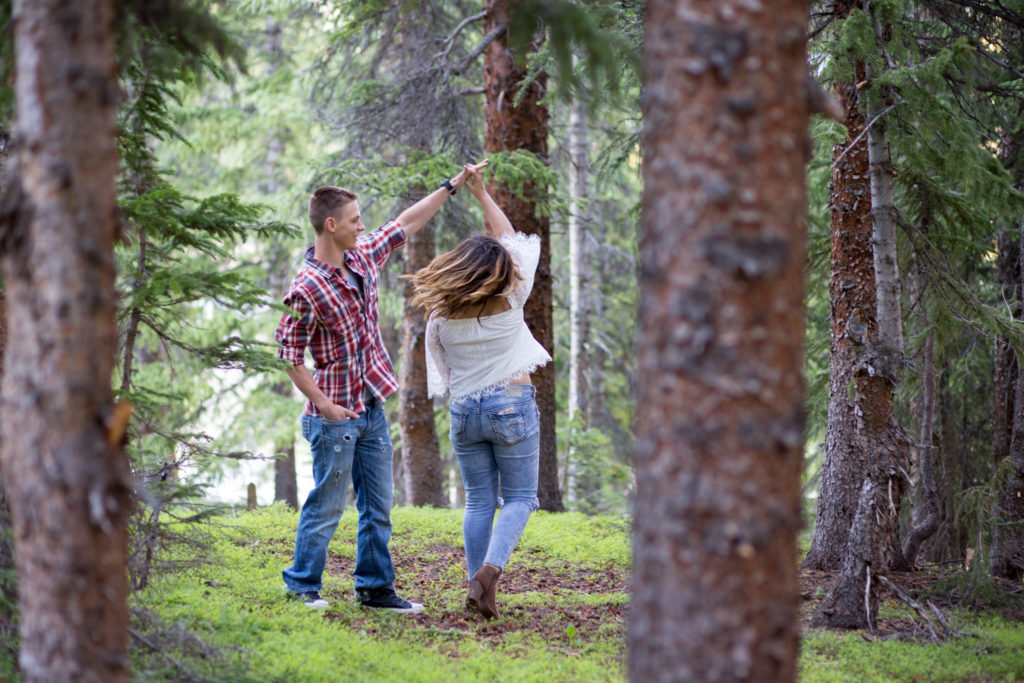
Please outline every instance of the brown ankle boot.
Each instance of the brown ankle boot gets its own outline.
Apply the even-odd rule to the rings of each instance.
[[[496,604],[496,586],[502,570],[492,564],[485,563],[472,577],[467,598],[467,605],[475,608],[488,619],[498,616],[498,612]]]

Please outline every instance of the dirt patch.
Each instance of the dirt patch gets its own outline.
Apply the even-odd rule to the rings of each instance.
[[[499,583],[498,600],[501,618],[489,621],[464,606],[462,597],[466,588],[465,558],[462,548],[444,544],[429,545],[416,554],[400,554],[393,557],[397,573],[396,587],[402,596],[427,604],[426,612],[395,624],[373,613],[329,612],[327,617],[347,622],[354,628],[373,635],[412,628],[431,643],[457,656],[458,642],[466,636],[496,644],[504,642],[513,631],[539,636],[555,649],[573,654],[579,647],[600,639],[620,643],[624,649],[628,604],[610,600],[594,605],[566,605],[566,597],[629,594],[629,570],[621,567],[585,568],[567,563],[552,562],[537,551],[521,551]],[[944,611],[955,606],[971,608],[947,594],[928,595],[937,583],[953,575],[954,571],[923,570],[914,572],[895,572],[888,577],[896,586],[922,602],[925,598]],[[801,570],[799,575],[801,627],[808,630],[814,610],[834,581],[838,572]],[[875,632],[861,634],[868,640],[927,640],[928,632],[921,618],[879,616]],[[354,558],[331,555],[326,570],[333,575],[350,577],[354,567]],[[1024,622],[1024,600],[1010,600],[1001,612],[1005,618]],[[887,590],[883,593],[883,605],[901,607],[904,603]],[[1005,586],[1008,596],[1021,587]]]
[[[572,595],[607,595],[629,592],[629,572],[614,567],[598,570],[557,563],[536,567],[528,552],[523,552],[523,562],[514,564],[501,576],[498,593],[500,619],[489,621],[464,606],[462,596],[466,588],[465,558],[461,548],[440,544],[429,546],[416,555],[397,555],[393,557],[397,575],[396,588],[403,597],[427,604],[427,611],[401,622],[422,632],[429,641],[441,646],[463,633],[494,644],[503,643],[511,632],[525,632],[543,638],[552,648],[571,653],[580,646],[600,638],[610,638],[624,645],[628,605],[611,602],[594,605],[562,605],[558,598]],[[377,615],[368,612],[365,618],[328,612],[328,617],[350,622],[352,627],[364,630],[370,635],[381,633],[391,626],[381,623]],[[326,570],[333,575],[351,576],[355,559],[331,555]],[[508,595],[541,594],[539,601],[530,596],[529,605],[513,604]],[[553,596],[549,603],[543,599],[543,594]],[[443,594],[449,595],[445,601],[439,600]]]

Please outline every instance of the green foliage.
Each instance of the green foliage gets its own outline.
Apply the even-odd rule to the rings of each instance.
[[[548,33],[540,52],[529,57],[534,71],[551,64],[556,77],[557,93],[567,101],[584,90],[611,96],[612,102],[625,94],[620,89],[623,82],[638,81],[641,65],[643,3],[636,2],[612,2],[608,0],[580,3],[563,0],[529,0],[514,5],[510,19],[508,44],[518,60],[525,60],[540,25]],[[580,69],[573,65],[573,55],[580,55]]]
[[[352,578],[329,573],[322,592],[333,601],[328,613],[313,612],[283,596],[280,573],[290,558],[298,514],[278,506],[218,520],[209,527],[216,538],[217,562],[206,567],[169,573],[139,597],[169,626],[182,627],[220,652],[204,659],[172,646],[167,649],[185,671],[173,669],[140,648],[134,657],[139,680],[174,680],[186,673],[197,680],[332,680],[340,670],[353,680],[447,681],[452,680],[623,680],[621,626],[589,634],[574,628],[574,642],[549,643],[533,634],[534,624],[520,623],[500,641],[488,640],[486,623],[451,631],[423,625],[412,616],[370,613],[351,603]],[[618,520],[537,514],[526,531],[537,532],[532,542],[526,536],[518,557],[536,548],[541,562],[603,568],[607,562],[629,562],[626,529]],[[393,510],[395,534],[392,546],[394,554],[425,554],[431,546],[460,538],[461,514],[455,511],[403,508]],[[355,515],[347,510],[330,552],[345,555],[354,550]],[[464,590],[426,599],[429,608],[436,611],[464,611]],[[567,544],[570,535],[592,533],[604,547],[580,557],[580,546]],[[400,573],[398,587],[414,585],[416,577]],[[538,594],[526,600],[558,601],[564,598]],[[625,597],[594,595],[591,600],[617,601]],[[430,585],[420,588],[429,595]]]
[[[488,638],[489,623],[469,618],[457,628],[438,628],[415,617],[367,612],[351,602],[352,577],[329,571],[322,593],[333,602],[327,612],[314,612],[284,598],[279,572],[290,560],[298,514],[277,505],[257,511],[209,520],[208,529],[216,555],[214,563],[167,573],[138,596],[155,614],[137,626],[147,635],[158,617],[162,634],[180,633],[179,639],[163,638],[165,653],[159,656],[137,642],[133,657],[136,680],[179,680],[187,676],[204,681],[334,680],[340,670],[354,680],[624,680],[625,641],[621,622],[610,619],[595,627],[569,619],[552,625],[555,638],[538,638],[540,624],[518,618],[508,609],[500,619],[504,629],[501,639]],[[801,681],[978,680],[1015,680],[1024,676],[1019,651],[1024,645],[1024,628],[991,615],[978,615],[956,610],[950,624],[964,635],[939,645],[886,641],[865,641],[861,634],[811,629],[804,634],[799,668]],[[629,527],[620,517],[541,513],[534,514],[509,568],[510,574],[544,568],[549,571],[586,570],[597,574],[629,568]],[[399,507],[393,510],[394,535],[391,548],[395,558],[423,557],[429,562],[438,545],[458,544],[461,515],[458,511]],[[626,594],[538,590],[501,594],[504,605],[524,607],[620,606],[629,603]],[[415,590],[434,616],[463,612],[465,577],[441,577],[460,586],[457,590],[443,589],[404,571],[399,560],[397,583],[400,591]],[[353,557],[356,517],[347,509],[330,550],[332,557]],[[888,619],[912,619],[908,609],[887,602],[881,614]]]
[[[859,634],[820,630],[812,630],[804,636],[801,649],[799,679],[807,683],[853,681],[878,682],[898,680],[957,681],[970,680],[1018,680],[1024,677],[1024,663],[1018,655],[1024,645],[1024,628],[995,617],[977,617],[963,613],[954,623],[970,635],[938,646],[926,644],[895,641],[868,642]]]

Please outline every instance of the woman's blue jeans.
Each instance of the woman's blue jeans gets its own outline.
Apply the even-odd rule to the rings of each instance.
[[[450,436],[460,468],[466,494],[466,504],[463,527],[468,574],[471,578],[485,562],[503,569],[516,545],[532,512],[538,508],[537,492],[539,451],[539,415],[533,386],[516,384],[491,390],[478,398],[459,398],[450,400],[451,423]],[[494,518],[499,501],[499,482],[504,503],[496,524]]]
[[[358,516],[356,566],[353,574],[356,591],[392,587],[395,576],[388,545],[391,534],[390,513],[393,499],[392,448],[387,421],[381,404],[376,402],[357,418],[337,421],[306,415],[302,417],[302,433],[311,445],[315,486],[310,492],[302,508],[296,538],[293,565],[282,572],[289,593],[320,591],[329,543],[338,525],[346,500],[349,479],[353,482]]]

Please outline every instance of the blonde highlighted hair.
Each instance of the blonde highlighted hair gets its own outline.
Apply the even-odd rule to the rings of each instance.
[[[479,319],[486,304],[494,297],[508,297],[522,278],[510,255],[496,239],[488,236],[475,236],[465,240],[452,250],[435,258],[430,264],[414,274],[402,276],[412,280],[414,289],[413,304],[423,306],[429,314],[447,318],[467,317],[468,313],[474,312]]]

